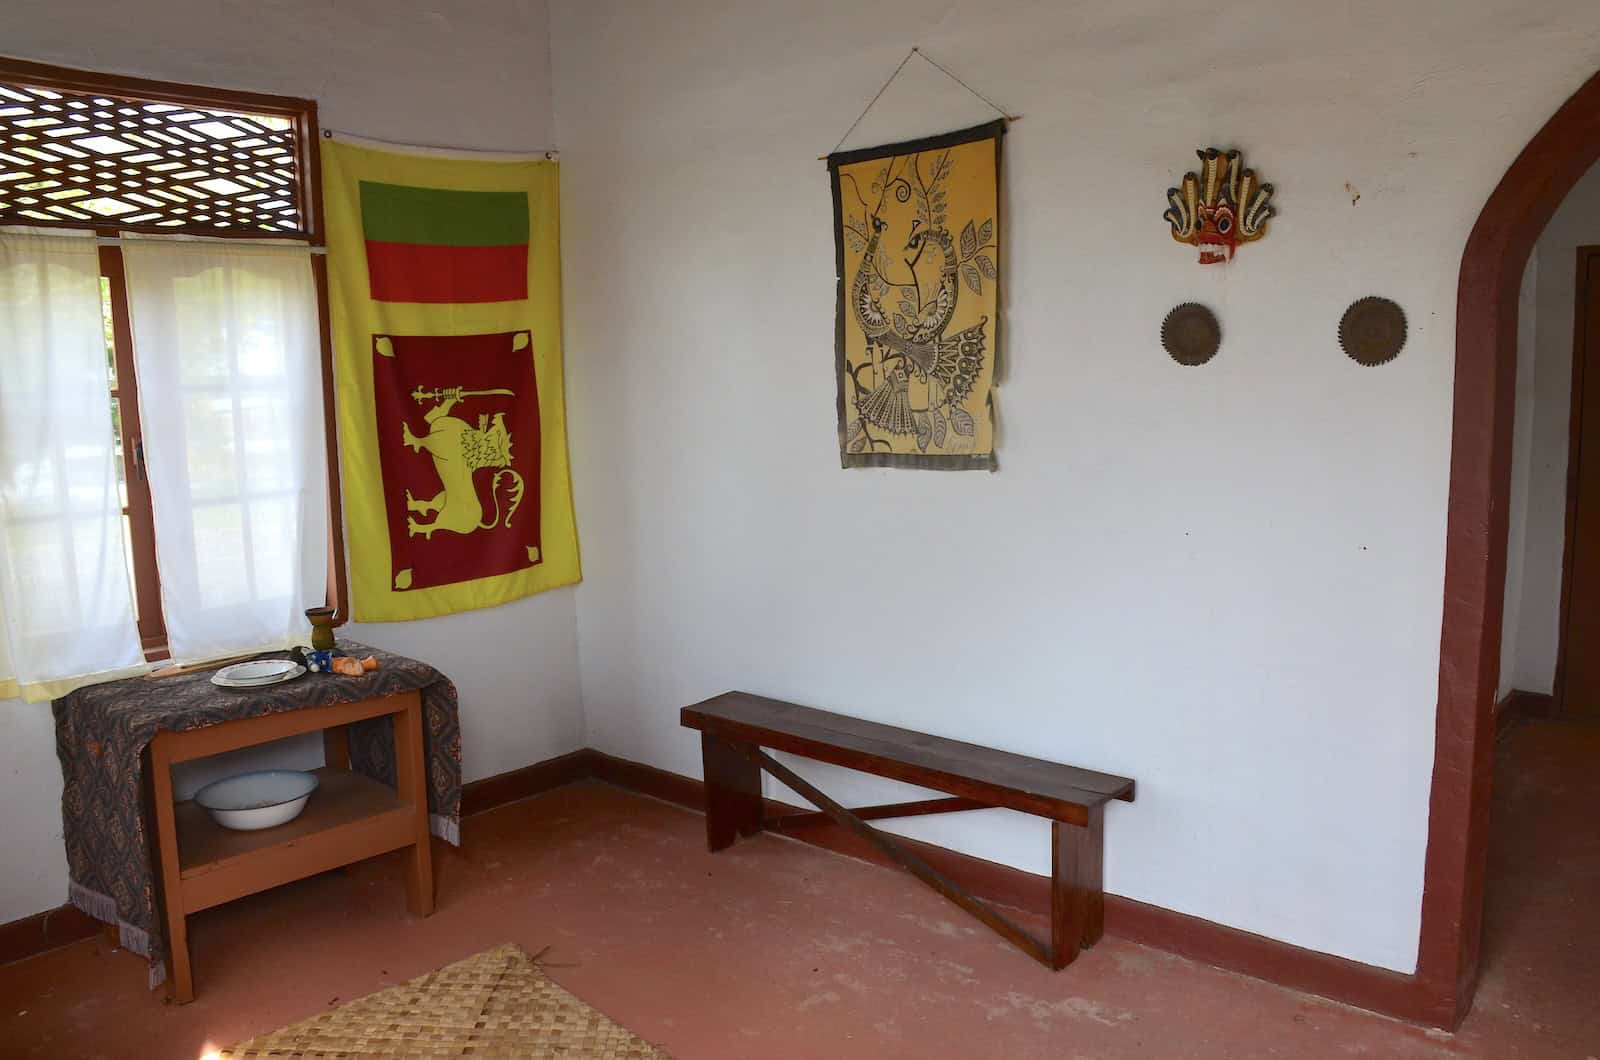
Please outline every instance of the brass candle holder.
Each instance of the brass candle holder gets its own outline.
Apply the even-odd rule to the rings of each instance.
[[[333,629],[334,621],[334,608],[327,606],[308,608],[304,613],[312,627],[311,643],[313,650],[323,651],[335,649],[335,641]]]

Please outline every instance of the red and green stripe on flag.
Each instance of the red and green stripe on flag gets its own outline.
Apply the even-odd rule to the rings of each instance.
[[[518,301],[528,298],[529,206],[526,192],[472,191],[419,187],[364,181],[360,182],[361,211],[372,300],[379,301],[443,304]]]

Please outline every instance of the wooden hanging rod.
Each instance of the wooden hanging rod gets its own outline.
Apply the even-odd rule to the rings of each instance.
[[[1023,115],[1019,114],[1013,115],[1005,115],[1005,120],[1009,123],[1019,122],[1023,119]],[[824,155],[817,156],[817,160],[826,162],[831,156],[829,153]]]

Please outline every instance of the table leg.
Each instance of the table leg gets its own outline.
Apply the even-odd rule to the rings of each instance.
[[[405,709],[392,715],[394,727],[397,789],[401,799],[411,804],[416,810],[416,827],[415,842],[406,852],[407,909],[415,916],[428,916],[433,912],[435,903],[431,858],[427,779],[422,726],[420,693],[411,692]]]
[[[708,849],[713,852],[726,848],[740,835],[751,836],[762,828],[761,768],[755,762],[740,753],[738,745],[721,737],[702,732],[703,769],[706,794],[706,818]]]
[[[1103,936],[1104,922],[1103,868],[1103,806],[1089,809],[1087,823],[1082,826],[1056,821],[1052,822],[1052,963],[1057,970],[1071,963],[1082,948],[1092,947]]]
[[[176,1004],[187,1004],[193,1000],[194,992],[187,937],[171,777],[171,758],[162,734],[151,740],[149,760],[161,883],[161,892],[165,918],[169,996]]]
[[[323,730],[325,766],[348,770],[350,765],[348,726],[338,725]]]

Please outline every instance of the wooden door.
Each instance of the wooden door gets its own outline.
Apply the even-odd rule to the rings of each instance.
[[[1563,606],[1561,701],[1564,712],[1600,717],[1600,246],[1579,247],[1576,291],[1572,416],[1568,484],[1567,569]]]

